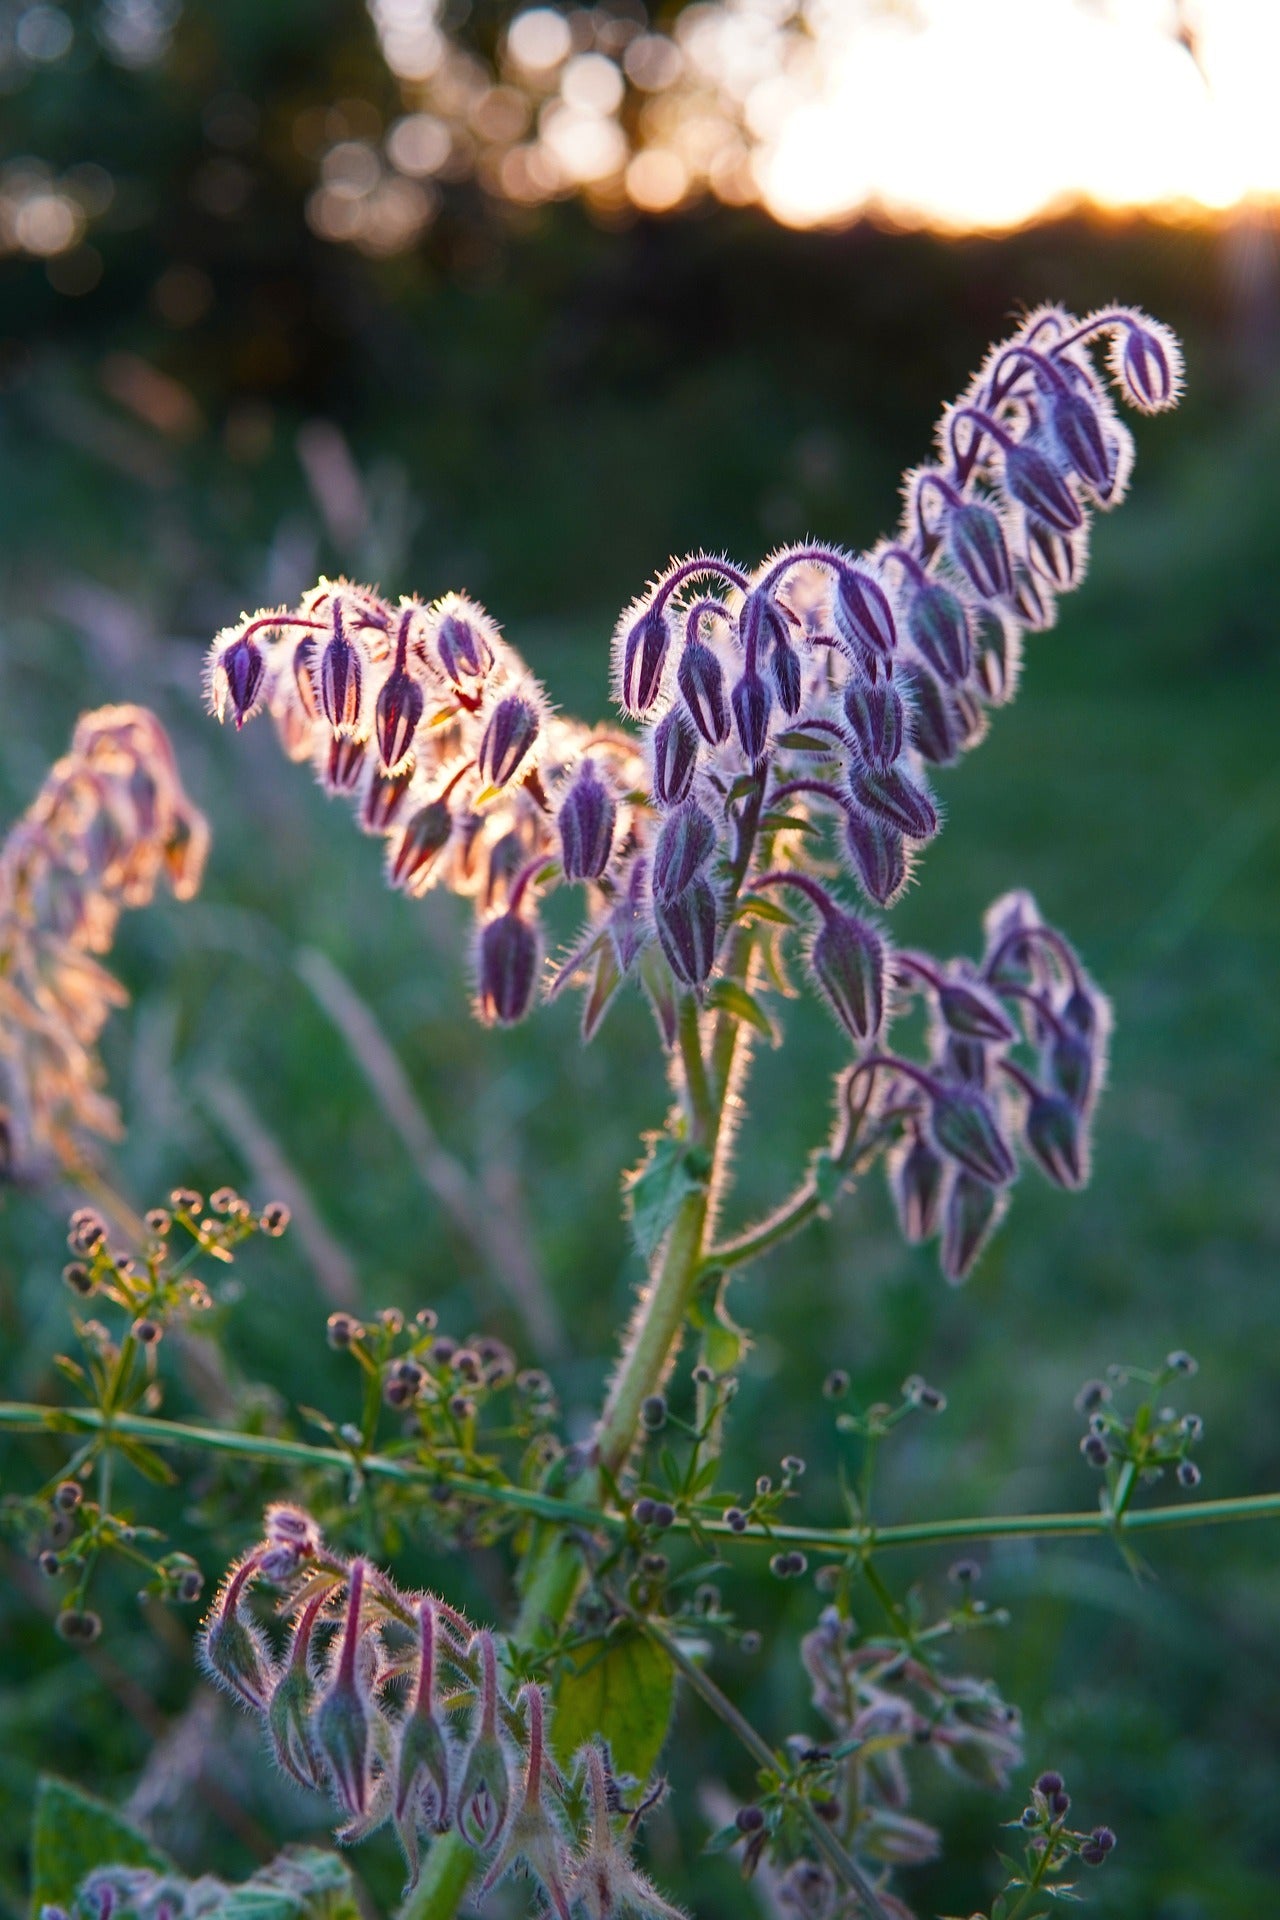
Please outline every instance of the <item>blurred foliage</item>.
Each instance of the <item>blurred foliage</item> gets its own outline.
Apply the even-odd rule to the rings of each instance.
[[[1198,1356],[1206,1494],[1275,1485],[1280,1452],[1280,1347],[1275,1338],[1280,786],[1274,763],[1280,442],[1276,233],[1259,215],[1208,228],[1062,223],[991,243],[875,231],[799,237],[723,212],[605,232],[571,206],[509,221],[460,196],[420,250],[379,264],[322,245],[301,218],[309,174],[289,131],[305,105],[386,84],[359,7],[229,1],[184,16],[177,72],[49,71],[5,103],[9,148],[117,176],[117,199],[92,232],[102,277],[83,294],[60,293],[38,259],[0,261],[0,508],[5,528],[0,626],[0,817],[20,811],[83,707],[128,697],[160,711],[215,840],[202,898],[133,917],[116,952],[134,1002],[108,1029],[105,1052],[129,1128],[114,1177],[140,1207],[178,1182],[274,1190],[281,1156],[315,1211],[311,1233],[243,1257],[244,1293],[225,1323],[235,1368],[290,1400],[340,1408],[347,1381],[325,1345],[316,1261],[369,1305],[435,1306],[452,1332],[491,1328],[552,1368],[585,1426],[638,1269],[620,1223],[618,1177],[664,1108],[663,1072],[639,1001],[624,1001],[587,1053],[565,1003],[507,1035],[470,1024],[460,914],[385,893],[372,851],[258,728],[235,741],[200,716],[199,665],[207,635],[242,607],[293,595],[323,566],[429,594],[465,585],[505,621],[557,699],[606,711],[605,643],[616,609],[672,550],[722,544],[745,558],[811,530],[861,545],[890,522],[898,476],[1011,308],[1059,295],[1079,311],[1111,295],[1145,303],[1185,334],[1190,379],[1185,412],[1142,433],[1133,504],[1098,530],[1093,577],[1029,657],[1020,699],[965,768],[939,781],[951,818],[893,924],[901,939],[962,952],[994,892],[1024,883],[1071,933],[1117,1005],[1117,1043],[1090,1191],[1077,1202],[1026,1182],[998,1241],[963,1294],[947,1292],[928,1253],[903,1253],[876,1185],[738,1287],[733,1312],[758,1335],[730,1432],[740,1482],[802,1453],[806,1512],[835,1517],[839,1447],[819,1382],[838,1361],[864,1403],[918,1369],[947,1388],[950,1410],[887,1453],[886,1516],[1091,1504],[1071,1398],[1086,1375],[1186,1345]],[[1271,1535],[1247,1529],[1159,1540],[1145,1586],[1101,1545],[1011,1543],[986,1555],[985,1596],[1014,1610],[1016,1628],[983,1644],[1001,1689],[1027,1712],[1029,1762],[1066,1773],[1082,1816],[1118,1829],[1117,1857],[1088,1887],[1099,1915],[1253,1920],[1278,1880],[1280,1578]],[[188,1871],[248,1874],[265,1837],[319,1838],[326,1816],[272,1777],[250,1731],[197,1692],[188,1619],[104,1590],[107,1634],[86,1656],[54,1640],[38,1575],[6,1546],[0,1616],[0,1899],[19,1912],[27,1815],[42,1764],[131,1809]],[[320,948],[368,1002],[444,1141],[504,1204],[521,1207],[565,1330],[559,1355],[533,1354],[516,1310],[457,1241],[352,1056],[296,968],[301,950]],[[9,1193],[0,1214],[1,1393],[40,1398],[68,1329],[61,1224],[71,1196]],[[762,1056],[738,1171],[752,1213],[782,1192],[823,1130],[834,1030],[797,1003],[783,1052]],[[689,1701],[670,1759],[675,1794],[650,1831],[654,1875],[704,1920],[744,1911],[732,1864],[698,1858],[717,1784],[749,1789],[741,1759]],[[819,1606],[810,1583],[771,1580],[726,1578],[725,1598],[766,1635],[763,1656],[725,1656],[722,1678],[746,1712],[776,1734],[811,1723],[794,1645]],[[210,1570],[252,1535],[264,1479],[253,1469],[217,1467],[171,1496],[166,1520]],[[962,1911],[982,1898],[997,1807],[951,1787],[933,1805],[951,1836],[946,1862],[913,1877],[917,1909]],[[511,1599],[498,1555],[433,1561],[426,1536],[406,1549],[407,1573],[493,1616]],[[237,212],[212,212],[199,184],[220,157],[214,101],[250,102],[255,131],[233,157],[253,178]],[[193,1347],[172,1406],[207,1410],[239,1383],[210,1381]],[[398,1885],[392,1853],[366,1848],[353,1863],[383,1902]],[[5,1485],[28,1486],[49,1465],[6,1448]],[[934,1588],[947,1569],[934,1554],[917,1571]]]

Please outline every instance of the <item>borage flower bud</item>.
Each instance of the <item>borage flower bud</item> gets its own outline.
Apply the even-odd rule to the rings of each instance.
[[[246,1585],[257,1570],[257,1556],[251,1556],[230,1574],[198,1636],[197,1656],[209,1675],[253,1711],[264,1711],[275,1680],[270,1654],[263,1634],[244,1608],[243,1596]]]
[[[857,808],[907,839],[925,841],[937,834],[939,823],[936,810],[928,793],[915,785],[896,767],[881,770],[855,762],[849,767],[848,778],[849,789]]]
[[[934,1084],[929,1089],[929,1118],[934,1142],[940,1151],[978,1179],[992,1186],[1003,1186],[1015,1178],[1016,1164],[988,1102],[979,1093]]]
[[[411,757],[415,732],[421,720],[424,707],[424,690],[403,667],[397,667],[389,676],[380,690],[376,704],[375,727],[379,753],[383,767],[389,775],[398,772]]]
[[[1069,1190],[1080,1189],[1087,1181],[1087,1142],[1079,1113],[1072,1103],[1063,1097],[1038,1091],[1029,1096],[1024,1126],[1024,1135],[1027,1148],[1048,1178],[1056,1184]]]
[[[668,814],[659,833],[653,860],[652,879],[655,900],[669,902],[682,892],[710,861],[716,845],[716,828],[710,816],[693,801],[684,803]]]
[[[219,661],[220,670],[225,677],[227,694],[231,704],[237,730],[241,728],[257,705],[264,675],[265,665],[261,651],[253,639],[242,635],[228,648]]]
[[[567,880],[597,879],[605,872],[612,852],[617,813],[615,798],[599,777],[589,758],[583,764],[562,801],[557,821],[560,838],[562,871]]]
[[[1117,340],[1112,348],[1111,367],[1129,403],[1143,413],[1153,413],[1175,406],[1181,392],[1182,372],[1182,354],[1174,337],[1167,329],[1144,317],[1128,321],[1121,341]]]
[[[362,712],[365,670],[363,650],[343,633],[340,615],[335,608],[334,629],[321,654],[316,691],[321,711],[331,727],[337,732],[349,733],[359,729]]]
[[[874,768],[883,771],[895,762],[901,753],[903,738],[903,707],[901,698],[892,681],[884,677],[874,683],[859,675],[850,681],[843,696],[843,708],[846,720],[861,754]]]
[[[957,684],[967,676],[972,662],[971,644],[968,623],[963,603],[947,588],[934,582],[918,587],[911,599],[908,614],[908,630],[912,643],[935,673],[951,686]]]
[[[332,793],[352,792],[358,785],[365,765],[368,743],[347,733],[335,733],[330,739],[323,777],[325,787]]]
[[[1012,598],[1015,612],[1023,625],[1034,630],[1044,630],[1053,626],[1056,616],[1054,597],[1027,570],[1019,568],[1015,573]]]
[[[658,698],[672,630],[665,608],[650,603],[642,609],[621,638],[620,702],[624,710],[634,717],[640,717],[650,710]]]
[[[936,995],[939,1012],[946,1026],[954,1033],[964,1037],[992,1043],[1009,1043],[1015,1038],[1015,1029],[993,994],[985,991],[975,983],[944,976]]]
[[[440,621],[435,638],[436,653],[446,677],[456,685],[465,679],[481,679],[494,663],[492,649],[476,625],[458,613],[448,612]]]
[[[952,694],[922,663],[912,667],[905,678],[912,700],[908,723],[911,742],[923,758],[933,764],[946,765],[953,763],[960,754],[960,732]]]
[[[1115,472],[1114,452],[1108,445],[1097,410],[1082,393],[1064,384],[1054,395],[1051,410],[1052,429],[1062,454],[1079,477],[1093,490],[1104,497],[1110,492]]]
[[[477,1851],[485,1851],[494,1843],[505,1821],[510,1798],[510,1765],[507,1751],[497,1729],[498,1691],[495,1643],[488,1631],[475,1635],[469,1651],[480,1656],[481,1668],[481,1691],[474,1733],[469,1747],[458,1793],[456,1819],[462,1835]]]
[[[735,725],[745,758],[753,768],[763,757],[767,746],[769,722],[773,703],[772,692],[762,676],[752,667],[748,667],[734,688],[732,695],[732,707]]]
[[[921,1243],[931,1238],[937,1229],[943,1185],[944,1162],[917,1131],[909,1142],[901,1143],[890,1158],[889,1167],[890,1188],[903,1236],[911,1244]]]
[[[423,1828],[445,1831],[450,1820],[450,1786],[453,1762],[453,1740],[446,1723],[439,1713],[435,1687],[437,1618],[434,1602],[425,1598],[418,1607],[419,1641],[419,1668],[413,1699],[398,1725],[393,1779],[393,1817],[408,1863],[412,1882],[416,1880],[418,1868],[418,1831]]]
[[[305,1787],[319,1790],[324,1780],[324,1770],[309,1721],[315,1690],[310,1667],[311,1639],[315,1623],[329,1595],[321,1591],[307,1603],[295,1629],[285,1666],[275,1683],[267,1714],[268,1730],[278,1762],[284,1770]]]
[[[887,906],[897,897],[906,883],[908,864],[902,835],[882,821],[855,809],[846,816],[845,846],[857,877],[866,894],[876,905]]]
[[[691,788],[697,766],[699,748],[698,735],[682,707],[673,707],[658,724],[652,735],[654,799],[662,806],[672,806],[685,799]]]
[[[391,828],[404,802],[412,776],[412,760],[393,775],[374,769],[366,787],[360,813],[361,824],[366,832],[383,835]]]
[[[500,788],[510,781],[536,741],[539,731],[539,717],[533,705],[521,696],[512,694],[499,701],[491,713],[481,741],[477,762],[480,775],[491,786]]]
[[[1084,570],[1085,538],[1083,529],[1071,536],[1058,533],[1041,523],[1033,520],[1028,524],[1026,554],[1032,571],[1057,592],[1068,591],[1076,585]]]
[[[799,711],[802,695],[802,674],[799,656],[784,632],[780,630],[776,633],[770,660],[770,670],[780,705],[789,716],[793,716]]]
[[[480,1016],[486,1023],[513,1024],[525,1017],[534,997],[540,956],[537,931],[513,908],[488,921],[480,931],[478,960],[478,999]]]
[[[952,559],[977,593],[987,599],[1003,597],[1011,591],[1012,573],[1003,527],[997,513],[977,503],[966,502],[951,508],[946,517],[946,538]]]
[[[1004,458],[1004,476],[1009,493],[1035,517],[1059,532],[1071,533],[1083,524],[1083,511],[1066,481],[1051,462],[1033,446],[1025,441],[1006,444]]]
[[[571,1858],[555,1817],[542,1798],[543,1773],[547,1763],[544,1730],[544,1705],[540,1689],[528,1684],[520,1695],[528,1720],[528,1747],[522,1795],[502,1838],[502,1844],[478,1891],[482,1901],[517,1863],[522,1861],[541,1887],[558,1920],[570,1920],[571,1910],[567,1884]]]
[[[653,916],[662,950],[673,973],[679,981],[690,986],[699,986],[710,976],[716,953],[717,914],[715,895],[707,880],[699,875],[674,899],[664,901],[654,898]]]
[[[722,744],[728,737],[730,722],[724,691],[724,679],[721,664],[711,647],[694,636],[684,645],[677,677],[678,688],[698,731],[709,744]]]
[[[866,1041],[880,1030],[884,1015],[885,943],[876,928],[832,903],[823,911],[823,922],[811,949],[810,962],[815,978],[842,1027],[856,1041]]]
[[[887,659],[897,645],[896,627],[889,600],[876,580],[863,569],[845,565],[839,572],[834,607],[836,632],[856,658],[864,654]]]
[[[410,818],[395,844],[389,864],[389,876],[393,885],[409,891],[420,890],[452,835],[453,817],[447,805],[438,800],[426,803]]]
[[[948,1189],[944,1210],[941,1261],[944,1276],[954,1285],[967,1278],[991,1234],[998,1224],[1005,1205],[1005,1195],[961,1167],[956,1169]]]

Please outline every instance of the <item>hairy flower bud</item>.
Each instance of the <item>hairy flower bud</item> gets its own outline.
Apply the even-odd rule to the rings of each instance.
[[[907,724],[912,743],[923,758],[933,764],[946,765],[953,763],[960,754],[960,731],[952,694],[923,663],[911,667],[905,677],[912,701]]]
[[[635,717],[643,716],[652,708],[659,694],[672,631],[666,608],[650,604],[643,609],[623,636],[620,681],[620,702],[625,712]]]
[[[359,730],[363,709],[364,677],[364,659],[361,647],[346,637],[335,615],[335,627],[321,654],[316,691],[321,711],[334,732],[351,733]]]
[[[1115,472],[1114,452],[1108,445],[1097,410],[1081,392],[1065,385],[1053,396],[1051,418],[1053,432],[1063,456],[1079,477],[1093,490],[1104,497],[1110,492]]]
[[[955,564],[978,594],[987,600],[1009,595],[1012,584],[1012,571],[1003,528],[999,516],[989,508],[973,502],[964,502],[951,508],[946,515],[946,535],[949,552]]]
[[[538,736],[540,724],[536,708],[522,696],[512,694],[500,700],[494,708],[484,732],[477,757],[477,765],[481,778],[498,789],[508,784],[532,748]]]
[[[866,654],[888,659],[897,644],[896,627],[888,598],[876,580],[863,569],[846,565],[841,567],[838,576],[834,610],[837,633],[856,657]]]
[[[557,823],[560,837],[562,869],[568,880],[597,879],[605,872],[612,854],[617,808],[613,795],[601,780],[590,759],[584,761],[561,804]]]
[[[940,1151],[983,1182],[993,1186],[1002,1186],[1015,1178],[1016,1166],[1013,1156],[1001,1133],[990,1105],[981,1095],[969,1089],[961,1090],[940,1085],[931,1090],[929,1114],[933,1139]]]
[[[251,715],[257,703],[262,685],[265,667],[261,650],[252,638],[241,635],[222,655],[219,663],[238,730]]]
[[[902,835],[879,819],[854,809],[846,817],[845,846],[857,877],[866,894],[876,905],[887,906],[897,897],[907,880],[907,859]]]
[[[898,758],[902,750],[904,720],[902,699],[892,681],[883,677],[873,683],[861,675],[850,680],[843,697],[843,708],[846,720],[860,752],[870,765],[880,771],[887,770]]]
[[[699,875],[674,899],[654,902],[654,921],[664,955],[677,979],[688,986],[699,986],[708,978],[714,963],[716,948],[717,914],[714,892],[706,879]]]
[[[363,1625],[361,1617],[367,1564],[357,1557],[349,1569],[347,1612],[329,1683],[313,1715],[311,1725],[317,1749],[339,1803],[354,1820],[365,1813],[370,1788],[369,1775],[372,1753],[372,1715],[360,1659]]]
[[[387,678],[378,695],[375,712],[375,730],[380,758],[387,773],[393,774],[401,770],[412,756],[414,736],[423,714],[424,696],[422,686],[403,668],[396,668]]]
[[[744,756],[750,766],[755,767],[763,757],[767,744],[769,722],[774,698],[767,683],[754,668],[748,667],[733,689],[732,706],[735,725]]]
[[[393,885],[412,891],[421,887],[452,835],[453,819],[448,806],[441,800],[426,803],[410,818],[394,845],[389,864],[389,876]]]
[[[699,749],[698,734],[683,708],[676,705],[667,713],[653,731],[653,790],[656,801],[662,806],[673,806],[686,798],[690,791],[697,766]]]
[[[949,1185],[944,1209],[941,1260],[944,1276],[956,1285],[968,1276],[1002,1215],[1004,1199],[997,1189],[960,1167],[956,1169]]]
[[[698,731],[709,744],[721,744],[729,737],[730,721],[724,690],[724,677],[720,661],[710,646],[695,636],[689,639],[684,646],[677,676],[677,686]]]
[[[899,768],[877,769],[855,762],[849,768],[848,781],[850,792],[858,809],[910,840],[925,841],[937,833],[939,824],[937,813],[927,792],[913,784]]]
[[[716,829],[711,817],[693,801],[687,801],[666,816],[659,834],[653,859],[652,880],[655,899],[667,903],[681,893],[709,862],[716,847]]]
[[[277,1678],[267,1712],[268,1730],[279,1765],[305,1787],[317,1789],[323,1785],[324,1769],[309,1720],[316,1690],[310,1670],[311,1640],[315,1622],[328,1596],[323,1591],[308,1602],[297,1623],[284,1669]]]
[[[232,1572],[201,1630],[198,1643],[199,1658],[209,1675],[251,1709],[262,1712],[270,1695],[275,1677],[264,1637],[243,1606],[243,1591],[257,1568],[257,1560],[251,1556]]]
[[[1182,355],[1174,336],[1164,327],[1143,317],[1130,323],[1124,331],[1123,340],[1112,353],[1112,368],[1130,404],[1146,414],[1162,411],[1176,404],[1181,390]]]
[[[943,1186],[944,1163],[918,1131],[896,1150],[889,1162],[890,1187],[903,1236],[911,1244],[921,1243],[930,1239],[937,1229]]]
[[[436,654],[448,679],[456,685],[467,679],[481,679],[488,673],[493,662],[493,653],[486,639],[475,623],[456,612],[448,612],[440,621],[435,638]]]
[[[1033,519],[1027,526],[1026,555],[1032,572],[1056,592],[1068,591],[1078,583],[1083,571],[1086,558],[1086,542],[1083,528],[1073,535],[1064,535]]]
[[[1008,1043],[1015,1038],[1015,1029],[996,997],[976,983],[951,976],[945,979],[937,994],[937,1005],[943,1021],[952,1032],[962,1037],[990,1043]]]
[[[932,582],[917,589],[910,601],[907,624],[911,641],[931,669],[949,685],[956,685],[968,675],[972,658],[968,621],[963,603],[946,587]]]
[[[434,1604],[427,1598],[419,1604],[419,1667],[412,1701],[402,1717],[397,1730],[393,1776],[393,1817],[409,1862],[411,1875],[416,1876],[419,1828],[446,1829],[450,1816],[450,1791],[453,1760],[452,1738],[437,1706],[435,1687],[437,1619]]]
[[[472,1651],[479,1653],[482,1671],[481,1692],[473,1736],[467,1754],[458,1791],[457,1824],[465,1839],[479,1851],[486,1851],[498,1837],[505,1821],[510,1800],[510,1774],[507,1750],[498,1732],[497,1715],[498,1690],[495,1646],[491,1635],[483,1631],[472,1641]]]
[[[509,910],[486,922],[480,933],[478,972],[478,1001],[481,1018],[488,1023],[513,1024],[522,1019],[530,1009],[536,985],[539,961],[539,943],[536,930],[515,910]]]
[[[344,733],[335,733],[329,739],[323,774],[323,782],[328,791],[336,794],[354,792],[359,785],[365,767],[367,755],[367,740]]]
[[[770,670],[780,705],[789,716],[793,716],[799,711],[802,695],[802,672],[799,656],[784,631],[779,630],[776,634],[770,660]]]
[[[1035,517],[1059,532],[1070,533],[1082,525],[1085,515],[1066,481],[1051,462],[1031,444],[1024,441],[1010,444],[1005,450],[1004,473],[1009,493]]]
[[[1086,1142],[1082,1120],[1075,1106],[1063,1096],[1038,1092],[1029,1096],[1024,1126],[1024,1135],[1028,1149],[1048,1178],[1056,1184],[1069,1190],[1080,1189],[1087,1181]]]
[[[832,905],[824,911],[823,920],[811,950],[810,962],[815,978],[842,1027],[856,1041],[865,1041],[879,1031],[884,1018],[885,944],[877,930],[867,922]]]

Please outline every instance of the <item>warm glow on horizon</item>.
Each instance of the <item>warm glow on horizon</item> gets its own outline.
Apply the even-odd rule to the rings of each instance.
[[[1246,199],[1280,199],[1280,121],[1275,78],[1280,69],[1280,0],[1202,0],[1192,15],[1195,57],[1175,35],[1176,13],[1166,0],[917,0],[900,11],[872,11],[853,0],[825,0],[814,21],[816,43],[807,98],[793,98],[753,160],[763,202],[779,220],[794,226],[823,225],[867,208],[905,222],[961,230],[1006,228],[1083,199],[1104,208],[1225,209]]]

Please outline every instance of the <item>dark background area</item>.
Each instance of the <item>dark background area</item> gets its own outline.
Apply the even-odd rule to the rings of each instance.
[[[837,1520],[839,1442],[819,1383],[839,1361],[864,1404],[918,1369],[947,1390],[949,1411],[888,1450],[883,1517],[1092,1505],[1072,1394],[1111,1360],[1150,1364],[1182,1345],[1202,1363],[1186,1402],[1206,1417],[1205,1494],[1248,1493],[1280,1481],[1280,1340],[1277,1335],[1280,802],[1274,609],[1280,589],[1280,272],[1271,217],[1244,213],[1199,227],[1077,217],[993,241],[850,229],[803,236],[724,208],[600,227],[573,203],[515,217],[459,186],[420,247],[378,262],[313,238],[301,215],[310,177],[286,130],[303,107],[355,90],[389,113],[388,82],[360,8],[334,3],[190,9],[161,71],[131,76],[98,61],[41,75],[4,102],[6,150],[119,176],[114,208],[93,232],[102,277],[73,294],[38,259],[0,259],[0,821],[23,809],[84,706],[138,699],[160,712],[215,841],[201,897],[127,919],[114,960],[133,997],[106,1036],[112,1086],[129,1125],[113,1177],[139,1207],[181,1183],[260,1188],[273,1149],[309,1196],[329,1280],[352,1273],[364,1305],[436,1306],[450,1330],[499,1329],[537,1360],[518,1316],[449,1227],[295,962],[319,948],[368,1002],[447,1146],[515,1193],[566,1335],[553,1365],[571,1421],[586,1425],[639,1270],[619,1216],[619,1177],[666,1103],[647,1011],[624,999],[589,1052],[564,1001],[507,1035],[469,1021],[465,909],[444,896],[413,904],[384,890],[376,848],[281,755],[267,724],[223,735],[201,713],[203,646],[240,609],[295,596],[322,568],[428,596],[462,586],[487,603],[567,710],[607,712],[607,641],[617,609],[673,551],[722,546],[746,561],[806,531],[865,546],[894,518],[900,471],[926,453],[935,416],[1015,312],[1040,300],[1139,302],[1183,333],[1189,392],[1181,413],[1142,423],[1132,500],[1096,529],[1093,571],[1052,634],[1031,638],[1021,694],[966,764],[939,777],[948,823],[892,924],[901,941],[972,953],[991,896],[1024,884],[1072,935],[1116,1004],[1117,1035],[1089,1190],[1074,1200],[1025,1178],[1001,1235],[962,1292],[899,1242],[878,1180],[737,1286],[733,1312],[755,1332],[729,1448],[738,1483],[803,1453],[805,1514]],[[1280,1580],[1269,1526],[1153,1539],[1143,1584],[1102,1544],[1014,1544],[985,1553],[984,1591],[1015,1623],[961,1650],[1025,1709],[1029,1763],[1065,1772],[1085,1823],[1109,1820],[1122,1845],[1088,1889],[1099,1915],[1254,1920],[1277,1885]],[[7,1547],[0,1610],[0,1899],[21,1910],[22,1838],[36,1769],[50,1765],[151,1816],[191,1869],[244,1871],[247,1841],[193,1802],[182,1742],[221,1742],[220,1777],[277,1837],[322,1830],[325,1813],[269,1779],[250,1730],[222,1712],[191,1718],[190,1619],[139,1613],[123,1578],[105,1590],[103,1656],[92,1665],[53,1639],[40,1592]],[[345,1415],[355,1390],[325,1346],[315,1241],[298,1234],[245,1256],[226,1340],[243,1377]],[[738,1160],[740,1208],[753,1214],[783,1194],[824,1131],[837,1042],[823,1015],[802,1000],[785,1006],[786,1046],[761,1058]],[[51,1353],[68,1340],[61,1194],[12,1193],[0,1200],[0,1394],[52,1397]],[[703,1920],[749,1910],[731,1863],[699,1858],[707,1783],[749,1792],[749,1767],[686,1702],[669,1809],[651,1830],[655,1877]],[[821,1601],[743,1564],[723,1587],[766,1651],[716,1669],[770,1738],[811,1723],[795,1645]],[[948,1832],[946,1863],[903,1881],[920,1913],[967,1911],[985,1898],[995,1826],[1023,1805],[947,1786],[920,1797]],[[260,1485],[246,1476],[215,1523],[216,1488],[185,1489],[169,1520],[210,1571],[251,1536]],[[438,1561],[419,1543],[418,1577],[497,1617],[511,1598],[503,1560]],[[235,212],[209,207],[228,100],[251,106],[234,158],[251,183]],[[355,1856],[382,1903],[399,1883],[386,1836]],[[941,1599],[949,1556],[935,1552],[901,1568]],[[6,1442],[5,1487],[29,1485],[38,1465]],[[147,1757],[158,1725],[179,1728],[160,1762]]]

